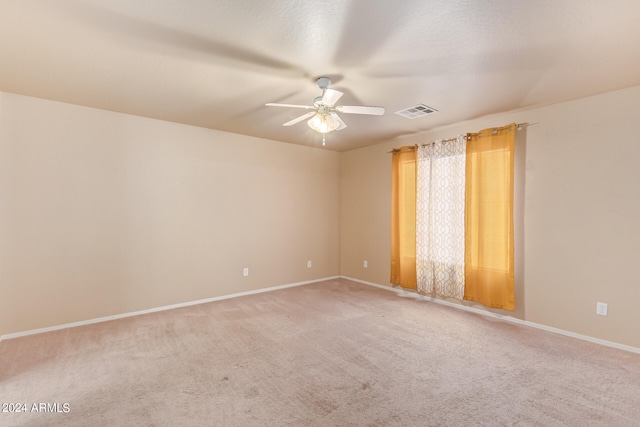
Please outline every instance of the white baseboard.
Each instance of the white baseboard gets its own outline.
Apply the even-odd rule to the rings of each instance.
[[[124,318],[179,308],[244,296],[262,293],[324,281],[340,278],[340,276],[332,276],[325,278],[299,282],[271,287],[226,295],[182,303],[159,307],[98,318],[64,324],[31,330],[8,334],[0,336],[0,341],[63,329],[86,325]]]
[[[458,309],[496,318],[510,322],[543,330],[630,352],[640,354],[640,348],[600,339],[520,319],[449,302],[397,288],[392,287],[345,276],[333,276],[324,278],[276,286],[226,295],[165,306],[114,315],[31,330],[8,334],[0,336],[0,341],[15,338],[96,323],[168,310],[244,296],[267,292],[340,278],[360,283],[393,292],[397,294],[426,300]]]
[[[367,285],[394,292],[400,295],[413,297],[423,299],[440,304],[471,312],[496,318],[510,322],[547,331],[558,334],[614,348],[640,354],[640,348],[635,347],[576,333],[516,318],[478,309],[476,308],[453,303],[443,300],[421,295],[414,292],[410,292],[399,288],[395,288],[345,276],[339,276],[342,278]]]

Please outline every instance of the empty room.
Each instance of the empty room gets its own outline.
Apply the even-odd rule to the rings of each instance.
[[[640,3],[636,0],[587,1],[339,0],[190,1],[2,0],[0,4],[0,426],[586,426],[640,426],[640,280],[637,276],[640,232]]]

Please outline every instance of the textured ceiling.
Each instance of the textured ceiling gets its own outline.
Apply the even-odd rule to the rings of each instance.
[[[327,148],[341,151],[490,114],[578,98],[640,84],[640,0],[486,0],[351,1],[335,0],[135,0],[1,0],[0,5],[0,91],[10,92],[287,142],[319,147],[322,138],[303,122],[287,128],[280,125],[305,111],[263,106],[268,102],[310,104],[320,93],[314,78],[326,74],[333,79],[332,87],[345,93],[339,104],[385,106],[385,116],[341,115],[348,128],[327,134]],[[440,112],[413,120],[397,116],[394,112],[422,102]]]

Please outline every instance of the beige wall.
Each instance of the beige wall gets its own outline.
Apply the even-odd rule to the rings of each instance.
[[[339,153],[243,136],[3,93],[0,98],[0,335],[262,288],[339,275]],[[243,266],[251,268],[249,277],[242,277]],[[306,260],[312,260],[314,266],[308,270]]]
[[[640,236],[640,141],[637,130],[640,113],[640,86],[552,106],[492,116],[370,147],[341,154],[341,252],[340,265],[342,275],[380,284],[389,284],[390,212],[390,149],[514,122],[533,122],[518,145],[521,154],[526,150],[524,184],[518,191],[516,204],[524,207],[523,236],[518,237],[524,257],[517,266],[517,316],[529,321],[640,348],[640,333],[637,326],[640,322],[640,280],[636,274],[640,255],[640,246],[637,241]],[[608,303],[609,315],[604,317],[596,315],[596,301]],[[363,259],[368,259],[369,269],[363,269]]]
[[[362,149],[338,153],[7,94],[0,94],[0,335],[340,274],[374,283],[388,284],[390,236],[390,148],[515,122],[534,122],[518,141],[523,183],[516,195],[522,221],[517,235],[523,257],[517,264],[517,318],[639,348],[640,282],[634,274],[640,253],[636,240],[640,233],[640,167],[640,140],[635,129],[640,110],[640,86],[558,105],[492,116]],[[609,303],[609,317],[595,315],[596,301]],[[250,277],[241,277],[244,266],[250,267]],[[313,261],[313,269],[306,269],[307,258]]]

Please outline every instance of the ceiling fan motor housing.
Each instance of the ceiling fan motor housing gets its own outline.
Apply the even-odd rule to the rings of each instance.
[[[316,81],[316,82],[320,88],[324,91],[327,89],[331,82],[331,79],[327,77],[319,77]]]

